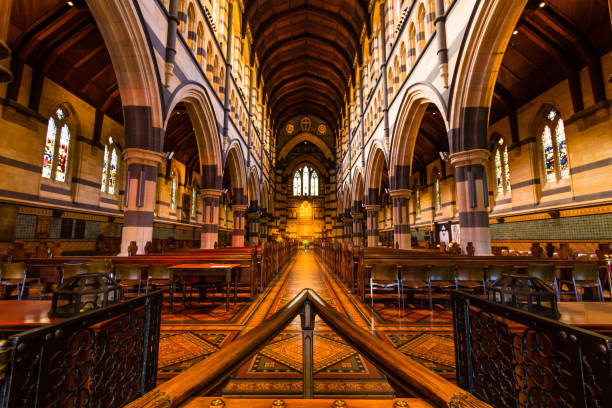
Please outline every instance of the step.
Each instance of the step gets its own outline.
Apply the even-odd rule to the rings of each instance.
[[[434,407],[425,400],[418,398],[402,398],[398,399],[388,399],[382,400],[378,399],[342,399],[345,403],[344,408],[397,408],[401,407],[414,408],[430,408]],[[211,407],[211,401],[220,399],[226,404],[222,408],[272,408],[275,399],[226,398],[212,397],[197,397],[182,406],[185,408],[207,408]],[[294,399],[286,398],[282,400],[286,403],[285,408],[331,408],[334,403],[338,399]],[[400,401],[404,401],[407,405],[401,403],[395,404]]]

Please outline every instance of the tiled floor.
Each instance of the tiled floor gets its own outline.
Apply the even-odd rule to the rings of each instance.
[[[393,301],[375,302],[374,312],[347,291],[346,287],[321,266],[312,251],[301,250],[260,296],[250,303],[245,298],[227,312],[220,298],[215,307],[209,301],[199,304],[195,301],[189,309],[177,308],[177,313],[163,315],[158,378],[162,382],[205,358],[214,358],[214,352],[228,344],[238,336],[265,321],[267,317],[279,310],[304,288],[312,289],[341,313],[364,329],[384,340],[415,360],[450,379],[454,378],[454,359],[451,312],[440,307],[433,311],[412,306],[400,311]],[[333,396],[346,394],[390,398],[393,392],[383,375],[371,363],[361,356],[317,318],[315,329],[315,393]],[[268,396],[301,394],[301,342],[299,317],[281,334],[237,371],[224,390],[224,395],[247,395]]]

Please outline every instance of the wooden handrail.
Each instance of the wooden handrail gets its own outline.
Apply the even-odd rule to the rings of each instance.
[[[242,336],[207,359],[197,364],[125,407],[132,408],[175,407],[195,395],[205,395],[218,387],[228,379],[232,373],[282,331],[300,312],[307,313],[311,306],[318,315],[348,343],[368,359],[408,394],[427,399],[434,405],[440,407],[490,407],[454,384],[415,362],[388,344],[359,327],[334,309],[310,289],[305,289],[284,307],[264,322]]]

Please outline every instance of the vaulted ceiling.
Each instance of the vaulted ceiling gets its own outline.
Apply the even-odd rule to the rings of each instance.
[[[279,126],[297,114],[315,114],[335,128],[341,115],[343,100],[360,43],[360,36],[368,15],[368,0],[245,0],[245,22],[250,25],[254,43],[253,48],[259,58],[262,73],[272,112],[272,120]]]
[[[19,78],[24,63],[34,68],[29,106],[37,111],[43,84],[42,80],[46,76],[120,123],[123,122],[122,106],[117,81],[109,55],[95,21],[84,0],[74,0],[69,2],[62,0],[21,0],[12,2],[11,18],[7,42],[12,50],[13,56],[11,71]],[[9,88],[9,98],[11,86],[15,86],[20,81],[15,81]]]

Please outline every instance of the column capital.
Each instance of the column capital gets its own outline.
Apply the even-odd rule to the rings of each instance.
[[[449,158],[451,163],[455,167],[459,167],[477,164],[483,165],[489,161],[490,156],[490,152],[485,149],[474,149],[472,150],[464,151],[451,154]]]
[[[379,211],[380,209],[380,205],[376,204],[370,204],[365,206],[367,212],[368,211]]]
[[[163,154],[158,152],[137,148],[126,148],[122,154],[124,160],[129,164],[140,164],[149,166],[156,167],[163,161]]]
[[[220,198],[222,194],[222,190],[212,189],[200,189],[199,191],[200,195],[204,198]]]
[[[237,211],[245,211],[247,210],[249,206],[245,204],[232,204],[232,209],[234,212]]]
[[[410,198],[412,191],[411,189],[397,189],[395,190],[390,190],[389,195],[393,198]]]

